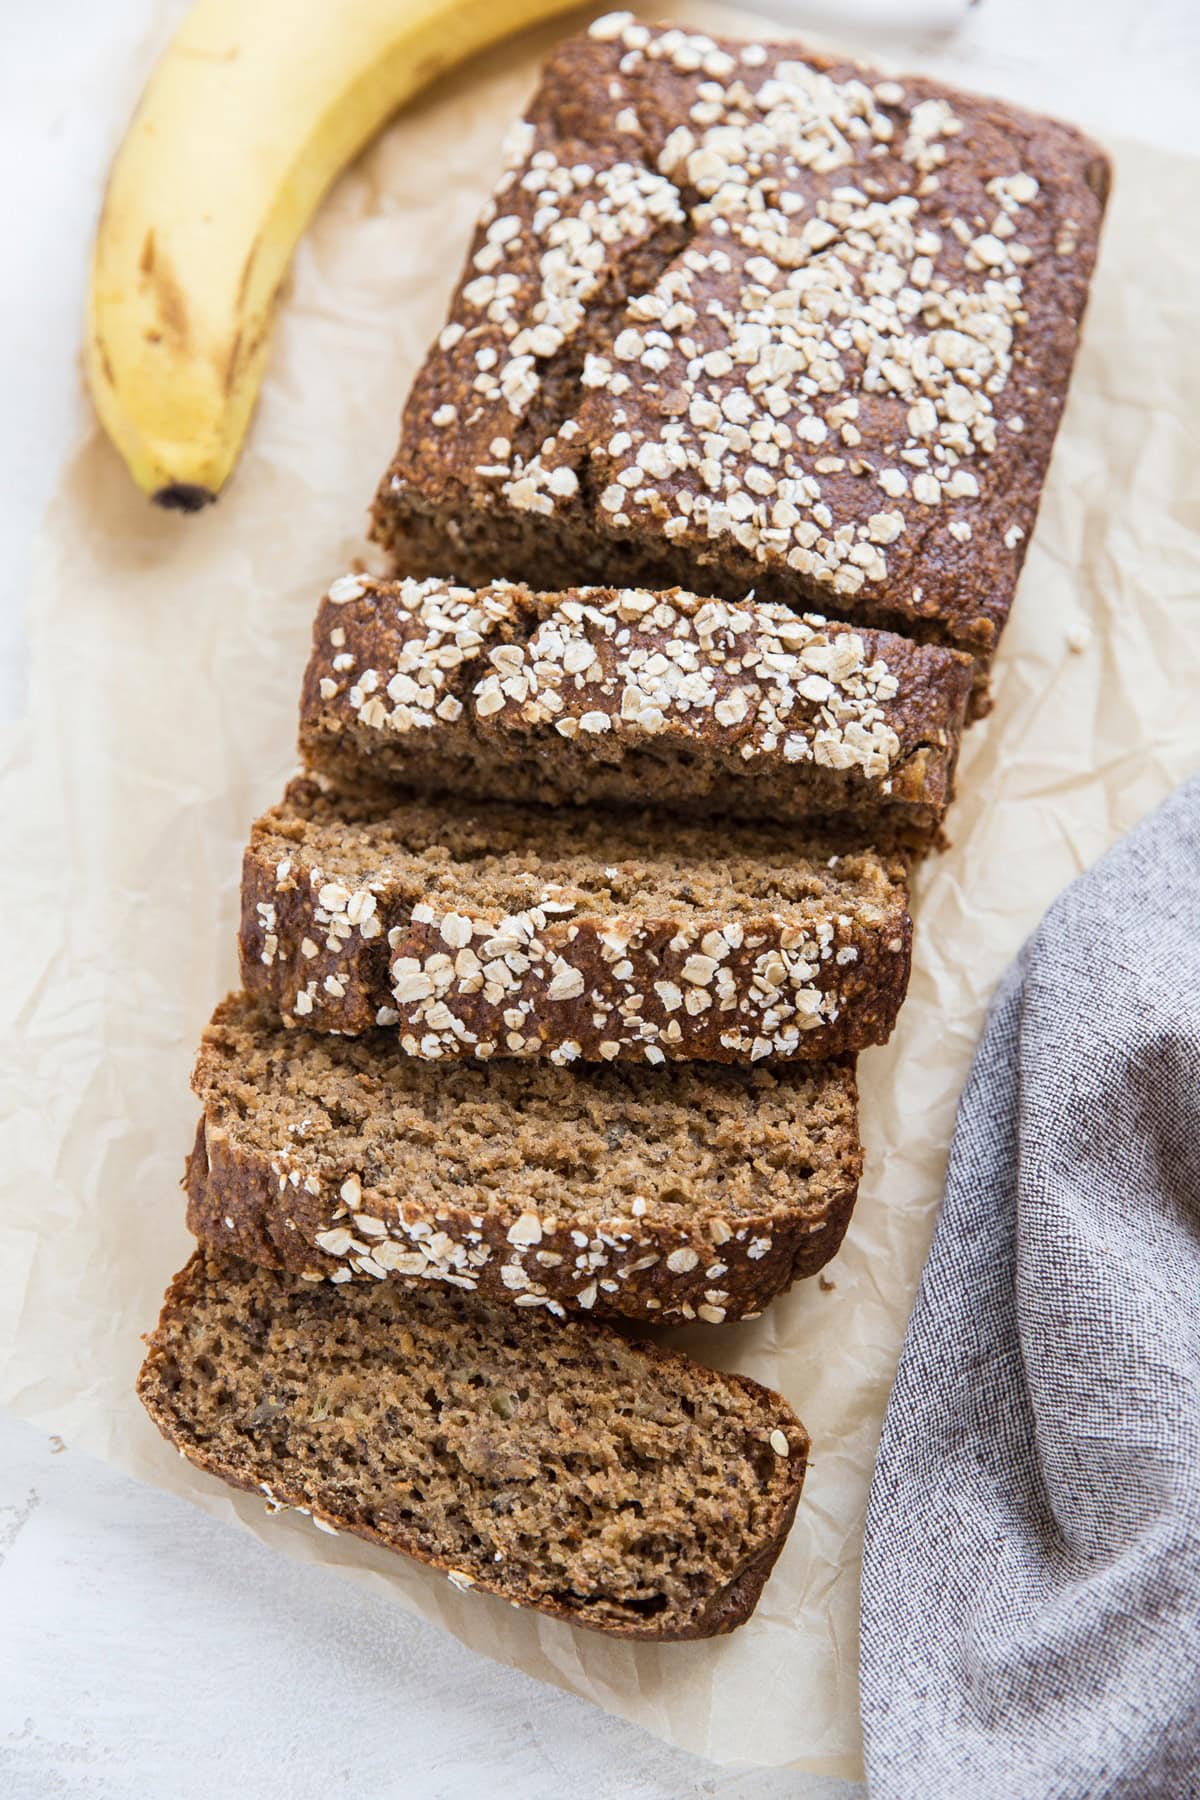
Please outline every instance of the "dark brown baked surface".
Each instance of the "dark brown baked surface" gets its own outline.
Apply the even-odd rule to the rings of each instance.
[[[395,1282],[315,1284],[201,1250],[172,1281],[138,1381],[138,1394],[160,1432],[197,1466],[280,1507],[301,1508],[326,1530],[350,1532],[443,1570],[453,1582],[616,1636],[666,1642],[706,1637],[732,1630],[750,1615],[793,1521],[806,1467],[809,1439],[783,1399],[744,1377],[720,1374],[594,1323],[559,1324],[444,1287],[410,1290]]]
[[[669,822],[650,814],[569,814],[560,809],[406,800],[361,789],[349,794],[300,779],[254,827],[244,860],[240,943],[243,986],[292,1024],[350,1034],[395,1025],[402,1050],[430,1060],[548,1057],[551,1061],[827,1059],[887,1040],[907,985],[912,945],[904,859],[805,842],[787,825]]]
[[[1065,399],[1110,179],[1104,153],[1071,127],[916,77],[894,78],[787,43],[739,45],[612,15],[553,53],[475,237],[448,322],[415,383],[404,414],[401,445],[375,500],[375,532],[403,572],[483,583],[507,575],[549,592],[588,582],[688,589],[738,600],[744,593],[960,646],[986,665],[1009,612]]]
[[[288,1029],[244,994],[224,1000],[205,1031],[192,1081],[204,1109],[186,1176],[189,1228],[214,1248],[315,1278],[445,1283],[516,1307],[717,1324],[753,1316],[796,1278],[814,1273],[836,1253],[849,1220],[862,1167],[854,1068],[850,1061],[758,1067],[675,1063],[653,1070],[621,1063],[564,1070],[544,1062],[456,1063],[443,1068],[404,1054],[391,1031],[351,1038]]]
[[[974,665],[956,652],[750,600],[733,605],[680,592],[598,588],[542,596],[508,583],[470,591],[435,580],[388,582],[347,575],[334,583],[317,616],[301,706],[300,750],[308,764],[349,787],[364,779],[464,797],[569,805],[655,805],[664,812],[800,821],[846,843],[929,842],[948,806]]]

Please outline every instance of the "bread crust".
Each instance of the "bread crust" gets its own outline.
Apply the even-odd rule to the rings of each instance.
[[[514,1592],[481,1574],[470,1581],[471,1589],[519,1604],[580,1627],[602,1631],[611,1636],[651,1642],[686,1642],[727,1634],[748,1620],[793,1524],[804,1480],[810,1446],[809,1436],[781,1396],[746,1377],[715,1372],[652,1343],[621,1339],[627,1347],[654,1364],[686,1366],[691,1378],[741,1392],[777,1418],[788,1445],[786,1477],[760,1535],[761,1541],[727,1583],[710,1597],[702,1613],[683,1627],[660,1626],[653,1621],[606,1621],[556,1602]],[[448,1559],[430,1553],[397,1531],[368,1526],[339,1513],[335,1506],[280,1480],[268,1461],[260,1469],[238,1468],[198,1440],[194,1428],[173,1405],[171,1374],[172,1345],[178,1332],[186,1333],[189,1310],[207,1280],[220,1281],[225,1259],[200,1247],[169,1284],[155,1331],[146,1337],[147,1354],[137,1379],[137,1395],[162,1436],[196,1467],[245,1492],[267,1495],[271,1511],[297,1507],[336,1532],[347,1532],[451,1576],[460,1575]],[[539,1332],[574,1329],[547,1321],[530,1321],[531,1352],[535,1355]],[[612,1334],[612,1327],[590,1322],[588,1334]]]
[[[549,1056],[571,1061],[689,1059],[726,1062],[768,1057],[826,1060],[887,1041],[906,990],[911,962],[911,920],[902,902],[896,900],[869,929],[837,919],[829,954],[798,985],[812,1011],[800,1011],[782,984],[765,1008],[758,984],[765,961],[795,953],[795,927],[769,910],[754,918],[720,965],[734,1000],[728,1011],[719,1002],[694,1015],[685,1008],[690,983],[685,973],[705,937],[723,931],[729,921],[717,916],[661,919],[574,917],[550,923],[538,934],[546,953],[523,975],[518,1000],[527,1010],[520,1026],[508,1026],[513,995],[492,999],[484,988],[472,989],[454,974],[444,988],[435,974],[433,992],[412,1002],[402,998],[445,953],[441,921],[412,925],[397,937],[391,961],[392,1001],[400,1016],[401,1043],[412,1053],[439,1059],[478,1055]],[[553,992],[566,967],[583,983],[574,994],[561,999]],[[771,1007],[779,1012],[779,1024],[758,1028]],[[854,961],[838,964],[840,951],[854,951]],[[629,1008],[629,994],[641,1005]]]
[[[735,600],[746,593],[952,644],[976,657],[982,679],[1008,615],[1032,530],[1076,352],[1111,174],[1105,153],[1074,128],[915,76],[898,79],[788,43],[750,46],[607,19],[551,56],[492,203],[482,218],[443,333],[429,354],[405,408],[401,444],[375,498],[374,533],[404,571],[482,581],[504,574],[547,589],[587,580],[686,588]],[[848,304],[856,343],[827,334],[813,397],[791,390],[777,412],[725,404],[743,382],[738,333],[745,319],[761,334],[791,277],[824,256],[831,272],[813,319],[842,281],[836,235],[881,263],[882,289],[900,295],[901,325],[858,295]],[[982,305],[996,312],[995,360],[979,369],[981,410],[962,397],[957,345],[945,344],[952,377],[909,380],[889,353],[893,336],[935,337]],[[542,272],[546,217],[576,218],[591,205],[605,260],[592,307],[579,322],[560,311]],[[739,438],[710,474],[708,433],[722,429],[782,418],[788,513],[772,513],[780,495]],[[838,142],[830,157],[815,154],[787,108],[828,112]],[[657,271],[648,267],[651,223],[674,208],[685,247],[659,246]],[[623,181],[625,235],[604,240],[606,196]],[[777,154],[738,141],[745,120],[781,141]],[[924,392],[938,416],[913,422],[907,409]],[[870,535],[877,508],[901,521]],[[616,290],[636,297],[624,310],[612,303]],[[553,316],[564,338],[536,330]],[[629,214],[644,221],[631,248]],[[513,284],[498,306],[491,286]],[[580,194],[570,176],[591,171]],[[937,454],[909,465],[930,442]]]

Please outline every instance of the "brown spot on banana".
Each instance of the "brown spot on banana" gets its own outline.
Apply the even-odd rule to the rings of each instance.
[[[239,327],[230,344],[221,369],[221,381],[223,393],[228,396],[232,390],[237,375],[243,334],[242,328]]]
[[[189,322],[185,295],[175,278],[169,263],[161,255],[156,258],[154,269],[148,277],[156,312],[164,335],[178,351],[187,347]]]
[[[249,249],[241,270],[235,304],[235,310],[240,314],[245,304],[248,287],[262,239],[256,236]]]

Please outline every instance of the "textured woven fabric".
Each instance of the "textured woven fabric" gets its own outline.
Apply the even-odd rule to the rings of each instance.
[[[1200,1795],[1200,778],[1187,785],[1057,901],[1000,987],[959,1109],[942,1212],[902,1354],[872,1488],[864,1559],[861,1697],[871,1800],[1189,1800]]]

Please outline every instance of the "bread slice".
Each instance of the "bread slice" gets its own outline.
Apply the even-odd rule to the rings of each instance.
[[[846,855],[799,843],[787,826],[668,824],[647,814],[603,815],[445,801],[439,806],[363,792],[350,796],[301,779],[254,828],[244,862],[241,941],[243,985],[294,1024],[352,1033],[396,1023],[404,1051],[430,1059],[548,1056],[552,1061],[803,1058],[823,1059],[887,1040],[908,981],[911,935],[903,861],[865,851]]]
[[[199,1252],[172,1282],[138,1382],[138,1394],[162,1434],[196,1465],[279,1506],[299,1507],[324,1529],[350,1532],[435,1566],[455,1582],[615,1636],[666,1642],[732,1631],[750,1615],[794,1518],[810,1442],[783,1399],[744,1377],[722,1374],[595,1324],[557,1324],[442,1287],[411,1290],[391,1282],[335,1287],[262,1270],[236,1258]]]
[[[681,592],[589,588],[542,596],[505,583],[471,591],[436,580],[387,582],[347,575],[335,582],[317,615],[301,710],[300,748],[308,764],[350,787],[365,778],[467,797],[573,805],[655,805],[666,811],[807,822],[850,842],[929,841],[946,812],[973,673],[972,661],[958,653],[748,600],[731,605]]]
[[[261,1264],[319,1278],[444,1283],[522,1308],[607,1313],[630,1318],[718,1323],[752,1316],[796,1278],[813,1273],[834,1256],[848,1224],[862,1167],[852,1062],[781,1064],[776,1070],[707,1064],[583,1065],[577,1070],[505,1061],[434,1066],[405,1055],[391,1032],[349,1038],[290,1030],[244,994],[223,1001],[205,1032],[192,1081],[204,1109],[186,1177],[189,1228],[203,1241]]]

